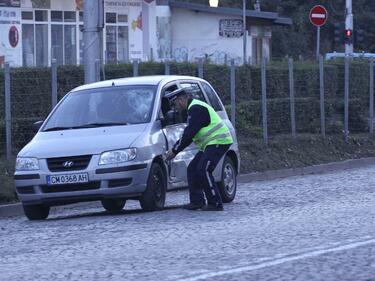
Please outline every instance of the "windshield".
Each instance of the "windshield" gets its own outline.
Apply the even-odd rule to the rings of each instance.
[[[81,128],[89,128],[96,127],[146,123],[150,122],[156,88],[155,86],[143,86],[128,86],[86,90],[72,93],[67,96],[49,119],[43,129],[45,131],[59,130]]]

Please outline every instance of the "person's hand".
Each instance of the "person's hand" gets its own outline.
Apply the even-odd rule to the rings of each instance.
[[[173,159],[174,157],[175,159],[176,154],[171,150],[169,150],[166,154],[166,160],[169,161]]]

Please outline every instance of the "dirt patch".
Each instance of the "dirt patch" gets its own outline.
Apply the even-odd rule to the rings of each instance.
[[[246,139],[239,137],[241,160],[241,173],[259,172],[268,170],[272,170],[301,167],[309,166],[319,164],[342,161],[349,159],[355,159],[375,156],[375,138],[372,138],[368,135],[359,135],[351,136],[346,143],[343,135],[330,135],[325,138],[315,135],[299,135],[294,139],[290,136],[282,136],[272,137],[269,141],[268,147],[264,145],[262,139]]]

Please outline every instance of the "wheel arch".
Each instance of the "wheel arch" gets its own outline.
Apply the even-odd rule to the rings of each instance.
[[[160,155],[157,156],[153,159],[152,163],[156,163],[159,164],[163,171],[163,173],[165,177],[166,182],[168,185],[168,179],[167,181],[168,175],[168,174],[166,166],[162,156]]]
[[[239,174],[239,162],[238,158],[236,154],[233,150],[229,150],[226,154],[226,156],[230,158],[232,161],[235,167],[237,174]]]

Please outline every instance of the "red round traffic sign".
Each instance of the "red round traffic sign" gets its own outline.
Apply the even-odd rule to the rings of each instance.
[[[327,20],[328,16],[328,13],[324,6],[319,5],[315,5],[310,11],[309,17],[312,24],[316,26],[321,26],[325,24]]]

